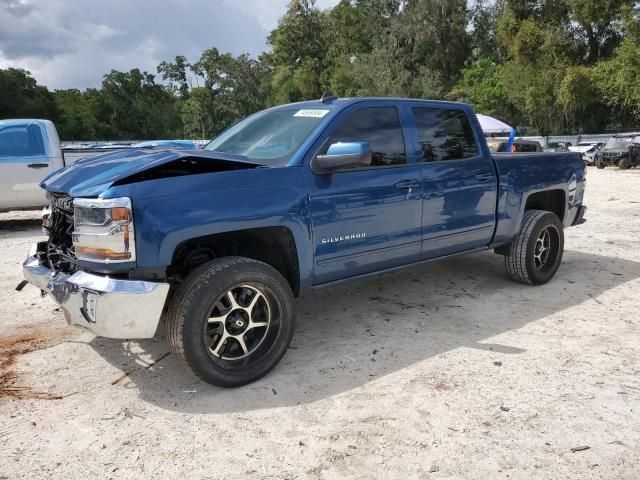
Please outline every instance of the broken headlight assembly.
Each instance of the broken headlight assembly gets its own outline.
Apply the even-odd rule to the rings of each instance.
[[[76,198],[74,202],[74,227],[72,238],[76,257],[80,260],[108,263],[123,262],[135,261],[135,248],[134,229],[131,202],[129,198],[100,199],[88,199]]]

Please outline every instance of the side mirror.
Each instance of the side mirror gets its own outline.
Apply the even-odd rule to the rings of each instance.
[[[368,143],[364,142],[343,142],[331,144],[326,154],[316,156],[311,163],[311,167],[314,172],[320,174],[326,174],[337,170],[370,166],[372,162],[372,152]]]

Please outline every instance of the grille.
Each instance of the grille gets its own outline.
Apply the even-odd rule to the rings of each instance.
[[[56,271],[71,272],[75,270],[77,261],[75,256],[74,249],[72,242],[72,234],[74,226],[73,215],[73,198],[67,195],[50,193],[51,207],[51,217],[47,228],[49,235],[46,251],[46,261],[49,267]]]

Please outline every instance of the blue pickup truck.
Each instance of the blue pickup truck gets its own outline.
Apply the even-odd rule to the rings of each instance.
[[[506,271],[514,280],[531,285],[546,284],[555,274],[563,257],[564,228],[584,222],[585,164],[578,153],[491,154],[472,108],[458,103],[402,99],[325,97],[321,100],[280,106],[254,114],[215,137],[202,151],[121,151],[84,159],[51,175],[42,182],[52,205],[42,219],[49,239],[34,246],[23,267],[26,280],[46,292],[63,307],[68,323],[83,325],[101,336],[116,338],[151,338],[163,323],[171,350],[206,383],[228,387],[243,385],[264,376],[281,360],[293,337],[295,321],[295,298],[302,289],[328,286],[421,263],[492,249],[505,258]]]

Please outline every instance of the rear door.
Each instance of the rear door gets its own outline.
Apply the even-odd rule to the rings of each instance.
[[[460,108],[414,104],[410,108],[415,127],[416,141],[415,148],[422,161],[421,175],[423,188],[422,239],[422,259],[434,258],[481,247],[489,244],[494,233],[497,192],[497,178],[492,160],[480,146],[481,139],[477,138],[466,111]]]
[[[40,180],[53,171],[53,164],[47,150],[45,129],[38,123],[34,122],[24,123],[0,123],[0,209],[39,207],[46,204],[45,191],[39,187]]]
[[[370,167],[340,171],[327,175],[314,175],[310,199],[310,209],[314,242],[314,283],[319,284],[395,267],[419,260],[421,243],[422,194],[420,177],[421,169],[406,152],[406,131],[402,129],[398,107],[394,102],[376,102],[374,106],[359,104],[339,116],[324,136],[319,154],[325,153],[330,144],[341,142],[368,142],[373,152],[373,163]]]

